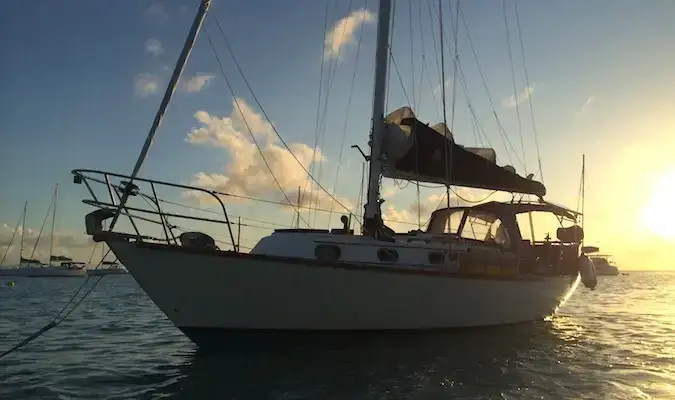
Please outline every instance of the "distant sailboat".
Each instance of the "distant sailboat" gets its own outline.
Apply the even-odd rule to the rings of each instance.
[[[109,261],[105,260],[105,244],[101,242],[101,261],[99,265],[95,268],[87,269],[87,275],[92,276],[122,275],[128,274],[128,270],[120,265],[117,261]]]
[[[6,268],[0,269],[0,275],[5,276],[36,277],[81,277],[86,276],[85,264],[80,262],[75,262],[70,258],[65,256],[53,254],[54,234],[56,211],[56,206],[58,194],[58,185],[57,183],[50,207],[52,210],[52,223],[50,239],[50,249],[49,264],[44,264],[33,257],[37,248],[42,231],[42,228],[35,244],[30,258],[23,258],[23,252],[26,212],[27,208],[27,201],[25,204],[22,216],[22,227],[21,242],[19,258],[19,266],[12,268]],[[43,227],[49,214],[49,209],[42,226]]]

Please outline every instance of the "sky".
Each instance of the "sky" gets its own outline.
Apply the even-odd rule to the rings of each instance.
[[[586,158],[585,213],[586,244],[598,245],[603,253],[611,253],[622,269],[675,269],[675,256],[667,249],[675,243],[675,219],[669,209],[675,189],[675,120],[672,116],[675,60],[672,50],[674,1],[607,0],[551,2],[517,0],[517,15],[512,0],[502,0],[462,1],[454,51],[455,1],[443,2],[445,81],[439,73],[440,35],[436,1],[395,1],[387,112],[409,104],[419,119],[434,124],[441,121],[441,82],[445,82],[448,123],[458,144],[493,146],[500,165],[513,165],[521,175],[537,172],[540,157],[548,200],[577,209],[583,154]],[[351,144],[366,150],[371,116],[377,6],[375,0],[291,0],[284,2],[214,1],[139,177],[216,189],[236,195],[298,204],[298,193],[310,192],[305,168],[352,213],[361,214],[359,198],[363,158]],[[93,247],[84,232],[84,215],[92,209],[80,202],[89,195],[85,187],[72,184],[71,169],[82,168],[129,174],[140,152],[199,2],[142,0],[69,2],[39,0],[31,2],[0,2],[0,35],[12,39],[0,42],[3,57],[0,132],[0,251],[2,257],[27,200],[25,254],[29,257],[49,207],[55,185],[59,183],[55,232],[56,252],[87,261]],[[383,211],[389,225],[401,232],[417,228],[439,204],[446,189],[422,187],[418,203],[415,184],[383,180]],[[241,248],[250,247],[272,227],[291,226],[297,217],[291,208],[226,196],[224,200],[230,217],[241,217]],[[324,192],[314,189],[316,209],[336,209],[333,213],[302,211],[301,226],[338,227],[345,211]],[[213,211],[215,203],[193,192],[176,189],[159,197]],[[34,255],[47,257],[49,219]],[[454,188],[465,199],[475,201],[486,198],[482,191]],[[18,252],[16,239],[5,264],[17,263]],[[199,227],[223,239],[223,226]],[[229,44],[247,81],[237,69],[224,38]],[[177,206],[166,205],[165,212],[179,212]],[[308,204],[311,196],[301,196],[302,204]]]

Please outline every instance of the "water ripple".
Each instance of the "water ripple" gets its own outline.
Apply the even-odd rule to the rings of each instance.
[[[559,314],[547,322],[447,334],[397,335],[298,345],[275,352],[257,350],[255,342],[229,354],[210,354],[199,351],[161,313],[128,276],[107,276],[69,320],[18,352],[0,362],[0,399],[161,399],[165,398],[288,399],[422,399],[451,397],[461,399],[675,399],[675,289],[675,273],[633,273],[629,276],[601,278],[598,290],[590,291],[580,288]],[[46,323],[65,303],[83,281],[78,279],[19,279],[16,286],[0,285],[0,350],[9,347]]]

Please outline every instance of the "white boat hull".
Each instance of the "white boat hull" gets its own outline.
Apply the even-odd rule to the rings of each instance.
[[[173,323],[196,341],[192,331],[221,329],[313,331],[420,330],[501,325],[542,319],[552,314],[573,292],[579,281],[579,276],[536,276],[506,279],[474,279],[410,269],[404,270],[384,267],[318,263],[314,260],[303,260],[226,252],[200,253],[163,245],[144,245],[114,240],[107,244],[148,295]]]
[[[88,276],[97,276],[118,275],[125,275],[129,272],[123,269],[113,268],[105,268],[103,269],[92,269],[87,271]]]
[[[0,276],[27,277],[86,277],[87,275],[86,270],[82,269],[67,269],[55,267],[22,267],[20,268],[4,268],[0,269]]]

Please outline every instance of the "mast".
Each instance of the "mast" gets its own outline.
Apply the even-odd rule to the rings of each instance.
[[[202,0],[198,11],[185,42],[181,53],[178,59],[163,98],[145,142],[133,170],[127,185],[131,186],[143,163],[146,157],[154,137],[176,88],[179,79],[182,73],[206,14],[211,4],[211,0]],[[110,224],[109,230],[113,229],[117,221],[129,195],[129,190],[125,190],[120,201],[117,211]]]
[[[52,222],[50,238],[49,264],[50,268],[52,265],[53,246],[54,240],[55,221],[57,204],[58,190],[58,182],[55,187],[54,194],[54,202],[53,206]]]
[[[376,49],[372,123],[372,131],[370,141],[371,150],[368,180],[367,201],[364,207],[364,235],[377,235],[378,230],[383,224],[382,220],[379,193],[380,178],[383,166],[381,150],[385,123],[384,118],[389,37],[391,10],[391,0],[380,0],[378,13],[377,42]]]
[[[21,239],[20,248],[20,260],[19,265],[20,267],[22,263],[23,249],[24,241],[25,225],[26,221],[27,205],[27,201],[25,201],[23,214],[22,225]]]
[[[584,217],[585,195],[585,154],[583,154],[582,157],[582,166],[581,187],[581,227],[584,228]],[[583,244],[583,239],[582,242]]]

